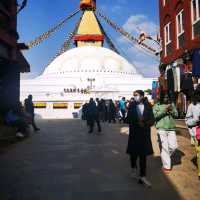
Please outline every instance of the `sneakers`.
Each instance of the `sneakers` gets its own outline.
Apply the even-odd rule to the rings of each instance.
[[[41,131],[39,130],[41,129],[37,128],[33,130],[36,132]]]
[[[17,138],[24,138],[25,137],[21,132],[17,132],[16,135]]]
[[[138,178],[137,168],[133,168],[131,174],[131,178],[138,179],[139,177]]]
[[[137,182],[140,184],[144,184],[146,186],[150,188],[151,186],[152,188],[152,184],[148,181],[146,177],[140,177],[139,181]]]

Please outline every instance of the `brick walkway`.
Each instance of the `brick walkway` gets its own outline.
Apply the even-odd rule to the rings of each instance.
[[[125,153],[127,141],[127,127],[117,124],[105,124],[103,128],[103,135],[95,134],[91,135],[87,133],[87,129],[82,121],[76,120],[55,120],[49,121],[45,120],[39,122],[41,130],[40,134],[34,134],[26,140],[11,146],[0,153],[0,200],[134,200],[152,199],[157,200],[168,200],[189,199],[193,200],[198,199],[199,183],[197,182],[194,168],[188,159],[193,156],[193,152],[189,144],[188,138],[179,135],[180,148],[181,152],[186,148],[183,154],[189,154],[182,159],[183,164],[175,166],[173,173],[167,176],[162,173],[159,155],[158,147],[157,147],[155,130],[153,128],[153,139],[155,155],[149,159],[148,175],[153,185],[152,189],[146,188],[130,178],[129,158]],[[185,179],[181,178],[187,175]]]

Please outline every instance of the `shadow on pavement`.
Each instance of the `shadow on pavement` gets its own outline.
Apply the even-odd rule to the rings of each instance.
[[[151,200],[176,200],[183,199],[175,186],[166,175],[162,173],[161,168],[160,156],[155,156],[149,157],[148,164],[148,177],[153,186],[151,189],[145,187],[130,177],[130,170],[129,159],[126,150],[128,135],[120,134],[122,125],[116,124],[102,124],[103,134],[99,135],[95,132],[89,135],[85,122],[78,120],[40,120],[41,133],[33,136],[28,140],[14,146],[12,148],[0,155],[0,200],[134,200]],[[178,153],[182,156],[182,152]]]

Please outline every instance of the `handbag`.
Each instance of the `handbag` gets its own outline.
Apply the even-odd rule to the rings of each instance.
[[[199,140],[200,140],[200,127],[199,125],[196,129],[196,139]]]

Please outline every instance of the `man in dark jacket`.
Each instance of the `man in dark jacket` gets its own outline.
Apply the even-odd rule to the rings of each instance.
[[[99,114],[98,109],[94,100],[92,99],[94,98],[91,98],[87,108],[87,117],[88,123],[90,128],[89,133],[92,133],[93,131],[95,121],[96,122],[98,127],[98,131],[101,132],[101,128],[99,118]]]
[[[31,124],[33,127],[34,131],[39,131],[40,129],[36,126],[34,116],[35,116],[34,111],[34,106],[32,100],[32,95],[29,95],[27,99],[25,99],[25,110],[31,117]]]
[[[131,102],[129,106],[127,118],[127,120],[129,124],[129,138],[128,143],[127,152],[130,156],[131,166],[133,171],[132,172],[132,177],[135,178],[139,178],[139,183],[145,184],[146,185],[150,187],[151,183],[146,179],[146,168],[147,156],[153,154],[153,151],[151,139],[151,127],[154,123],[154,117],[152,109],[148,102],[144,97],[144,92],[140,90],[138,90],[134,92],[134,97],[135,101]],[[140,177],[137,176],[137,160],[139,157],[140,169]]]
[[[110,124],[112,120],[114,124],[116,121],[116,108],[114,103],[110,98],[108,106],[108,121]]]

